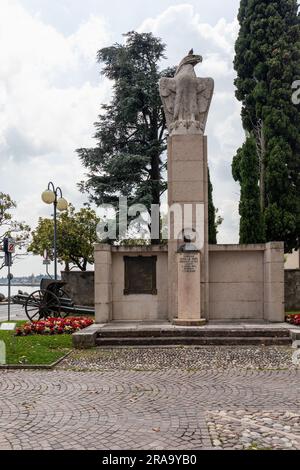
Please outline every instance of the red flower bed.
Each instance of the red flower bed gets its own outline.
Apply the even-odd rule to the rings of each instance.
[[[300,325],[300,312],[299,314],[289,315],[286,317],[286,321],[289,323],[296,325]]]
[[[42,320],[24,324],[23,326],[16,329],[16,336],[24,336],[36,334],[43,335],[67,334],[71,334],[87,327],[94,323],[94,320],[84,317],[70,317],[65,319],[59,318],[49,318],[46,320]]]

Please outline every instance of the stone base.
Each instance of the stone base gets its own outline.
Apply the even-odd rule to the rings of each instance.
[[[206,319],[192,320],[185,319],[179,320],[181,319],[175,319],[172,323],[176,326],[186,326],[188,327],[203,326],[207,323]]]

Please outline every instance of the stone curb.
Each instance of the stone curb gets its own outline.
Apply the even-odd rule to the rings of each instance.
[[[96,347],[96,342],[97,336],[100,330],[103,325],[99,324],[93,324],[88,327],[84,329],[72,334],[72,339],[73,347],[76,349],[87,349],[91,348]]]
[[[69,352],[60,358],[56,361],[50,364],[23,364],[0,365],[0,371],[3,370],[38,370],[42,369],[46,370],[50,370],[57,366],[57,365],[69,356],[73,351],[69,351]]]
[[[292,329],[290,329],[290,334],[293,342],[294,341],[300,341],[300,330]]]

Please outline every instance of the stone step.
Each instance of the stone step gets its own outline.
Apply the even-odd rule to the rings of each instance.
[[[246,329],[203,329],[199,328],[157,329],[128,329],[104,328],[99,331],[97,336],[100,338],[121,338],[125,337],[130,338],[164,338],[175,337],[208,338],[220,337],[231,338],[229,337],[240,338],[264,337],[271,338],[290,338],[290,333],[288,329],[281,328],[275,329],[252,328]]]
[[[290,337],[264,337],[260,336],[252,337],[229,337],[221,336],[209,337],[192,336],[186,337],[182,336],[164,337],[130,337],[122,336],[124,337],[114,336],[108,337],[98,336],[96,339],[96,345],[100,347],[111,346],[171,346],[175,345],[196,346],[221,345],[228,345],[226,346],[238,345],[242,346],[259,345],[272,346],[291,345],[292,341]]]

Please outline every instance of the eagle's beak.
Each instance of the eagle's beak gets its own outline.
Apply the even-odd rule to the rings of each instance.
[[[203,60],[202,56],[198,55],[194,55],[190,58],[192,59],[192,63],[196,65],[199,63],[201,63]]]

